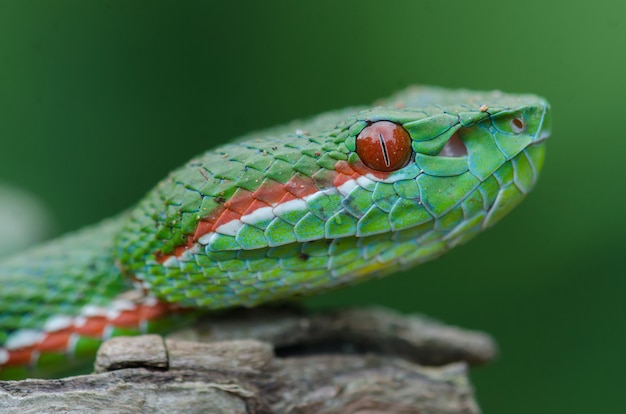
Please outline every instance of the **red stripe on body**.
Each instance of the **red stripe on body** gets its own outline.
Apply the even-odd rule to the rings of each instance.
[[[49,333],[36,345],[36,349],[41,352],[63,352],[67,350],[70,338],[73,333],[69,327],[65,329]]]
[[[246,211],[249,206],[254,200],[254,193],[244,189],[238,188],[233,194],[231,198],[223,204],[224,208],[234,213],[241,215]]]
[[[261,208],[270,207],[296,199],[300,199],[324,189],[319,187],[313,178],[297,173],[291,179],[284,184],[268,178],[253,192],[239,188],[235,191],[230,199],[222,204],[208,215],[200,220],[197,224],[194,234],[190,236],[186,244],[176,247],[171,254],[156,253],[155,256],[158,262],[162,264],[171,257],[179,257],[190,248],[204,235],[215,232],[217,228],[234,220],[240,220],[243,215],[248,215]],[[334,171],[330,173],[336,176],[340,175]],[[327,179],[326,181],[333,182]]]
[[[298,174],[291,178],[283,187],[285,191],[292,194],[298,198],[303,198],[307,196],[315,193],[321,190],[316,184],[312,178],[302,175]]]
[[[285,193],[284,186],[280,183],[270,179],[265,179],[261,185],[254,193],[254,198],[260,201],[264,202],[268,204],[274,204],[278,202]]]
[[[391,173],[373,170],[358,160],[356,162],[338,161],[335,165],[335,171],[325,171],[321,174],[314,174],[317,180],[299,173],[295,174],[289,181],[284,184],[268,178],[253,192],[240,188],[235,191],[229,200],[225,202],[197,223],[195,232],[189,236],[186,244],[176,247],[171,254],[155,253],[156,261],[162,264],[171,257],[180,257],[184,252],[193,247],[196,242],[204,235],[215,232],[217,228],[234,220],[239,220],[244,215],[248,215],[261,208],[274,206],[296,199],[301,199],[331,186],[338,187],[351,180],[357,179],[361,176],[371,174],[380,179],[386,179]]]
[[[130,328],[135,327],[140,325],[141,319],[140,308],[137,309],[121,311],[117,317],[109,321],[109,324],[117,327]]]
[[[80,335],[92,337],[101,337],[102,333],[106,327],[109,323],[108,319],[103,316],[94,316],[85,318],[85,323],[78,326],[73,326],[73,331]]]
[[[242,214],[238,212],[228,209],[226,209],[221,212],[217,218],[212,224],[211,228],[211,232],[222,225],[226,224],[234,220],[237,220],[241,218]],[[199,234],[198,240],[204,234]]]
[[[177,257],[181,255],[188,249],[192,247],[193,247],[194,243],[192,237],[188,237],[187,239],[187,243],[185,245],[179,246],[175,248],[175,254]]]
[[[338,161],[335,167],[336,171],[341,175],[345,175],[350,177],[354,179],[370,174],[379,179],[383,180],[388,178],[394,171],[386,172],[374,170],[368,167],[359,160],[358,161],[349,163],[346,161]]]
[[[160,318],[172,312],[185,312],[184,308],[163,302],[157,302],[152,305],[138,303],[134,309],[121,311],[117,317],[109,319],[104,316],[95,316],[85,317],[85,321],[79,326],[75,324],[63,329],[46,333],[40,341],[32,345],[11,350],[7,349],[8,359],[4,364],[0,364],[0,368],[4,366],[23,366],[32,364],[35,351],[40,354],[52,352],[67,352],[69,347],[72,335],[76,335],[101,339],[106,328],[110,326],[124,328],[140,328],[143,323]]]
[[[262,201],[255,199],[249,206],[247,210],[245,211],[243,215],[247,215],[252,213],[257,210],[263,208],[271,207],[271,205],[263,201]]]
[[[159,301],[153,305],[140,305],[139,309],[140,319],[141,323],[152,320],[158,319],[163,316],[175,310],[184,311],[184,309],[178,306]]]
[[[29,365],[31,363],[32,355],[34,350],[34,346],[31,346],[8,351],[8,359],[5,363],[0,366],[5,366],[9,367]]]
[[[168,304],[163,302],[158,302],[154,305],[139,304],[135,309],[121,311],[117,317],[109,321],[109,325],[116,327],[133,328],[138,327],[143,323],[147,321],[156,319],[161,317],[168,313],[175,308],[175,305]]]

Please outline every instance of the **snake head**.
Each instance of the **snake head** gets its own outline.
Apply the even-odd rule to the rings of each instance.
[[[120,261],[123,268],[161,299],[186,305],[219,308],[242,305],[247,306],[311,293],[375,277],[429,260],[472,238],[511,211],[535,185],[544,159],[545,141],[549,134],[549,104],[534,95],[510,95],[499,92],[481,93],[419,86],[403,92],[370,108],[348,108],[247,136],[202,155],[174,172],[154,189],[130,215],[125,230],[118,239]]]
[[[374,182],[370,187],[388,188],[391,197],[400,196],[400,201],[389,211],[390,229],[399,230],[432,221],[436,227],[455,227],[478,214],[484,214],[479,229],[491,226],[513,208],[534,187],[543,164],[545,150],[544,141],[550,136],[550,106],[544,99],[531,95],[507,95],[500,92],[481,93],[468,91],[450,91],[437,88],[422,87],[411,89],[392,98],[391,105],[369,109],[359,113],[347,128],[348,134],[344,142],[348,152],[348,164],[361,175]],[[393,157],[403,160],[396,168],[379,168],[382,160],[388,159],[386,141],[398,142],[392,136],[407,136],[400,154]],[[378,139],[378,145],[368,147],[359,144],[365,138],[372,142],[372,134]],[[385,125],[385,131],[376,127]]]

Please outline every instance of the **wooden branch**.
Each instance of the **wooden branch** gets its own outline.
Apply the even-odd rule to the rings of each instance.
[[[202,413],[330,413],[401,413],[479,413],[468,378],[466,365],[487,362],[495,355],[495,347],[491,339],[484,334],[447,326],[422,317],[398,315],[383,309],[359,309],[313,314],[282,308],[239,311],[211,318],[197,327],[180,332],[165,340],[156,335],[114,338],[103,344],[98,355],[95,374],[55,380],[33,380],[0,382],[0,412],[45,412]]]

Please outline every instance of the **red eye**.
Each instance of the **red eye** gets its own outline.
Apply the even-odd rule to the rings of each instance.
[[[396,170],[406,165],[412,155],[411,139],[408,133],[402,126],[389,121],[379,121],[373,123],[362,130],[356,138],[356,151],[362,162],[369,167],[375,170],[388,172]]]

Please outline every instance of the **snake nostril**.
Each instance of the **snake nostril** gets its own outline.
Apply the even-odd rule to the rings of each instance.
[[[516,118],[511,119],[510,123],[512,131],[517,134],[518,134],[524,131],[526,126],[524,120],[516,117]]]

